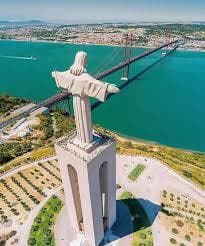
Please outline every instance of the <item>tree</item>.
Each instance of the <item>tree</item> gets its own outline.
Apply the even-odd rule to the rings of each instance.
[[[132,148],[133,146],[132,142],[130,141],[126,141],[123,143],[123,147],[128,148]]]
[[[192,173],[185,170],[184,169],[183,174],[184,176],[188,178],[192,178]]]

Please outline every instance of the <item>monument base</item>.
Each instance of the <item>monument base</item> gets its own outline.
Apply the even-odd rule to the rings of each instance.
[[[115,142],[110,138],[106,136],[100,136],[96,134],[92,143],[88,145],[83,145],[78,142],[75,134],[62,138],[56,142],[56,151],[60,166],[61,175],[63,182],[67,209],[71,226],[76,232],[83,232],[88,243],[92,246],[100,244],[104,237],[104,230],[106,229],[110,229],[116,220],[116,159]],[[106,219],[106,228],[105,228],[105,217]]]

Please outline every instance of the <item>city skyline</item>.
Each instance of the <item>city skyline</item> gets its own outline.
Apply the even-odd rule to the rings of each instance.
[[[106,0],[101,3],[97,2],[97,0],[89,0],[85,2],[82,0],[71,1],[59,0],[60,1],[52,0],[42,0],[44,1],[36,0],[35,2],[30,0],[19,0],[18,3],[14,0],[0,0],[1,7],[0,12],[0,20],[21,21],[30,20],[32,19],[58,23],[86,23],[109,22],[145,22],[143,21],[152,22],[156,21],[171,22],[182,22],[201,21],[205,21],[205,2],[202,0],[191,0],[188,2],[184,0],[178,1],[174,0],[170,2],[159,0],[148,1],[150,0],[140,0],[136,1],[130,0]]]

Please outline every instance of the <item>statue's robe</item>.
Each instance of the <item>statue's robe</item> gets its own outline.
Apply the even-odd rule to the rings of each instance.
[[[91,113],[91,109],[89,97],[92,97],[102,102],[105,102],[108,92],[108,88],[109,84],[101,81],[97,80],[87,73],[86,72],[78,76],[71,74],[69,70],[64,72],[57,72],[53,73],[54,78],[55,76],[56,83],[58,87],[66,90],[73,95],[73,101],[75,118],[78,140],[80,140],[79,145],[91,143],[93,141],[92,126]]]
[[[107,94],[107,89],[109,85],[108,83],[102,82],[98,80],[97,80],[87,73],[83,73],[83,74],[78,76],[71,74],[69,70],[68,71],[62,72],[55,72],[55,77],[57,85],[60,88],[66,89],[70,93],[73,95],[77,95],[81,97],[82,97],[86,96],[95,98],[102,102],[104,102],[106,99],[108,92]]]

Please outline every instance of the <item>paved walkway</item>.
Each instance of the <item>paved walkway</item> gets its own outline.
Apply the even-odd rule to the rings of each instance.
[[[55,226],[54,229],[54,233],[56,244],[58,246],[70,246],[72,241],[77,241],[77,233],[71,228],[69,219],[65,205],[61,210],[56,220]],[[81,242],[79,242],[79,246]]]

